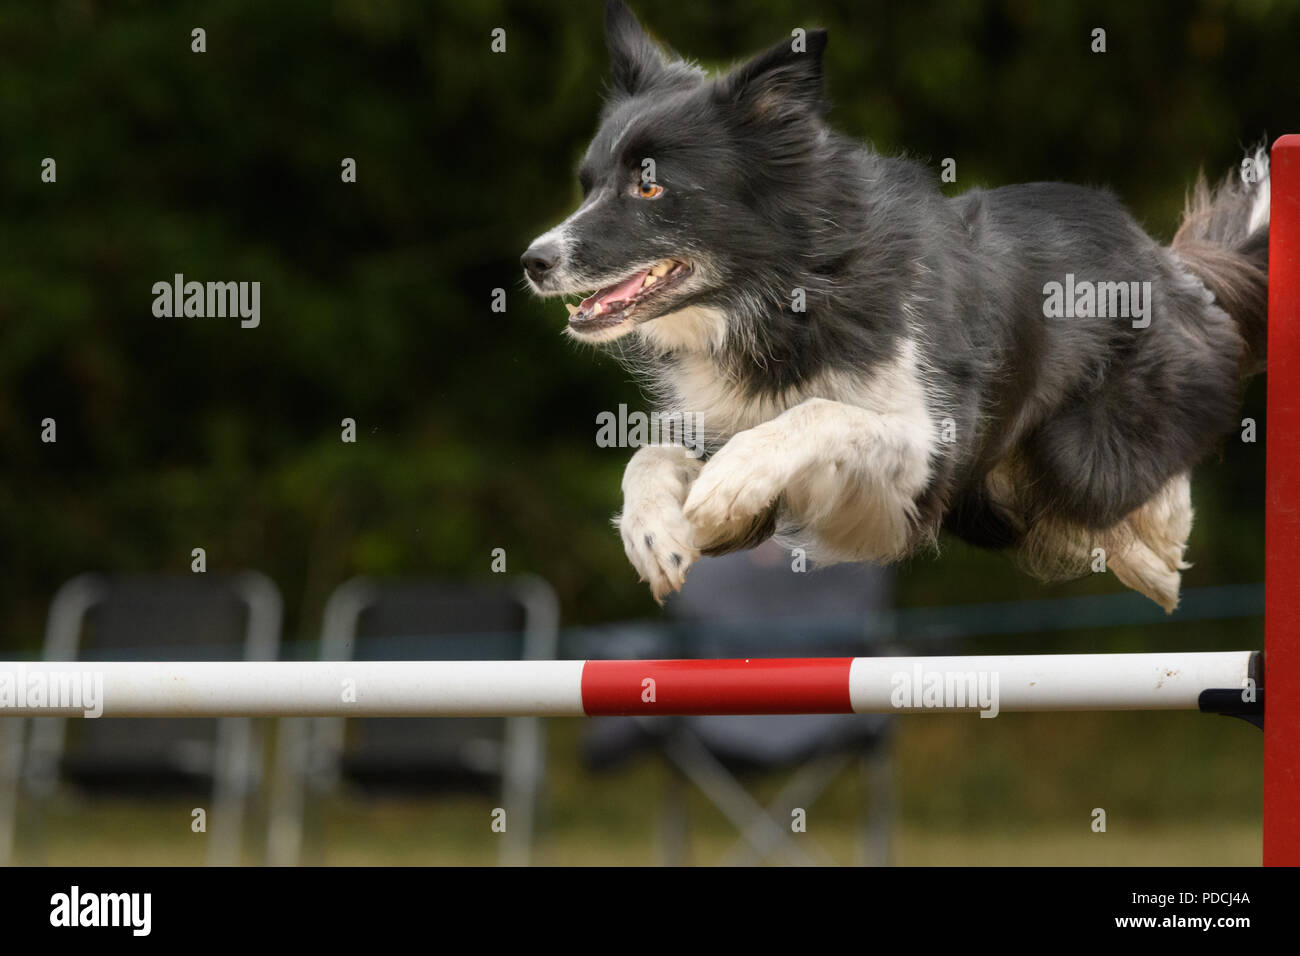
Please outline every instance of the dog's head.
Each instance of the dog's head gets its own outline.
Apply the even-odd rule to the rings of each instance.
[[[807,164],[824,134],[821,56],[826,43],[825,31],[794,31],[791,38],[722,76],[712,77],[653,43],[621,0],[609,0],[606,24],[613,79],[600,124],[578,168],[584,200],[566,220],[535,240],[521,258],[531,289],[543,296],[580,296],[580,304],[570,304],[569,333],[588,342],[613,341],[647,322],[670,323],[693,307],[711,307],[725,313],[738,297],[751,299],[772,280],[776,261],[800,257],[801,220],[811,216],[808,207],[798,208],[799,185],[808,178]]]

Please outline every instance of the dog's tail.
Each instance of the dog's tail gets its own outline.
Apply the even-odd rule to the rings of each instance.
[[[1268,235],[1270,208],[1269,161],[1267,151],[1262,147],[1244,159],[1240,169],[1230,174],[1212,190],[1202,173],[1188,199],[1182,223],[1171,244],[1171,248],[1214,295],[1218,305],[1235,320],[1248,347],[1242,362],[1244,376],[1264,371],[1267,334]]]

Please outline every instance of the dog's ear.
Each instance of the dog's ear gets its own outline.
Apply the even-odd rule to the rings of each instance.
[[[664,55],[642,28],[634,14],[622,0],[608,0],[606,11],[606,37],[611,59],[612,85],[616,92],[631,95],[645,90],[666,72]]]
[[[748,107],[750,114],[758,118],[824,113],[822,57],[829,37],[825,29],[798,30],[790,39],[782,42],[733,70],[718,83],[717,95],[725,101]]]

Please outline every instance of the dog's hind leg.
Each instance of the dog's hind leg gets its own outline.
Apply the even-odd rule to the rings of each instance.
[[[1152,599],[1169,613],[1178,605],[1182,569],[1190,567],[1183,557],[1193,518],[1189,475],[1184,473],[1173,478],[1149,501],[1131,513],[1119,526],[1107,532],[1104,537],[1112,542],[1112,550],[1108,552],[1107,565],[1123,583]]]
[[[1171,613],[1178,605],[1182,570],[1190,566],[1182,560],[1193,519],[1189,474],[1183,473],[1169,480],[1154,496],[1112,527],[1097,532],[1058,518],[1045,517],[1031,524],[1016,554],[1027,572],[1043,580],[1066,580],[1104,568],[1114,573],[1122,583],[1152,600]],[[1008,502],[1013,494],[1009,486],[990,482]]]

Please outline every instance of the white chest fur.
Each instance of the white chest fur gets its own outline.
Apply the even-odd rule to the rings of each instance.
[[[915,342],[905,339],[892,359],[865,375],[836,370],[821,373],[802,385],[771,394],[754,397],[732,380],[705,353],[690,351],[681,353],[672,379],[664,383],[664,398],[672,411],[692,412],[711,442],[724,442],[740,431],[752,428],[809,399],[820,398],[901,420],[925,435],[933,428],[925,386],[919,370]]]

